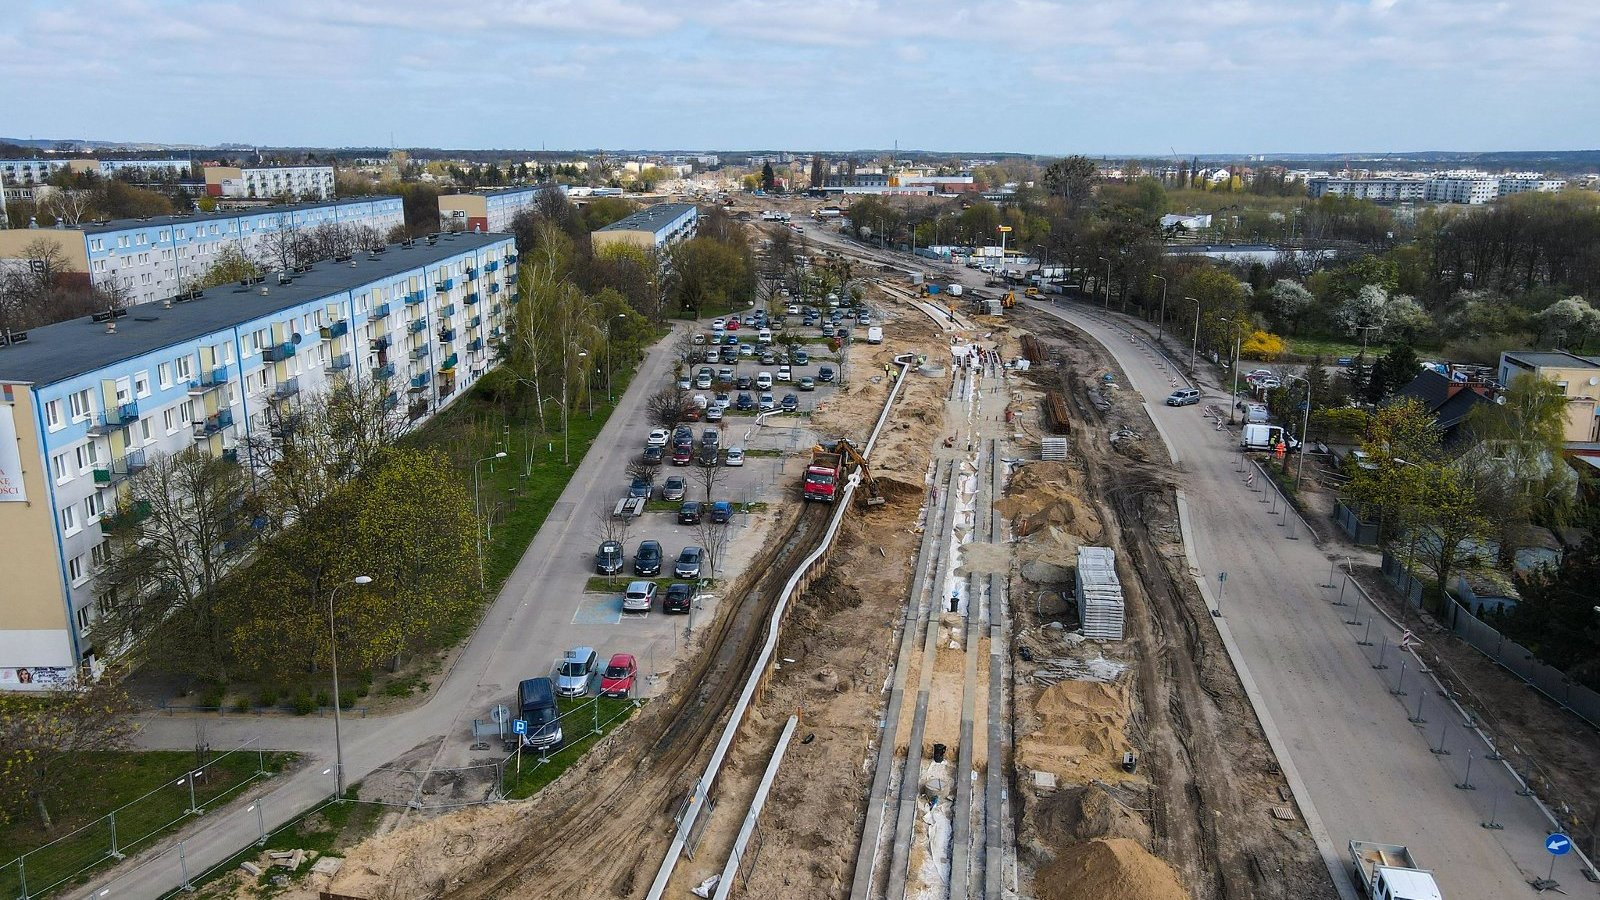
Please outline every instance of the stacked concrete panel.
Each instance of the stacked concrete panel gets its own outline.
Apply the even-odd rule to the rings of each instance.
[[[1111,548],[1085,546],[1079,548],[1077,562],[1077,575],[1075,592],[1084,636],[1096,640],[1122,640],[1124,636],[1124,604],[1122,590],[1116,571],[1114,553]]]

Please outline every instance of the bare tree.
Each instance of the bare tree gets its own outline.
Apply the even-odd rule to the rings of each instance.
[[[94,208],[94,191],[70,188],[58,188],[50,191],[43,204],[45,210],[59,221],[73,227],[80,225],[83,219],[87,217]]]
[[[705,563],[711,577],[715,577],[719,565],[731,534],[731,522],[715,522],[707,509],[696,529],[697,536],[705,552]]]
[[[719,455],[708,458],[703,455],[697,456],[693,469],[693,476],[695,481],[703,490],[704,498],[707,503],[711,502],[713,494],[716,488],[722,481],[724,470],[721,464]]]
[[[274,218],[275,229],[260,236],[258,246],[266,258],[268,265],[280,271],[287,271],[315,260],[315,244],[305,227],[294,220],[292,214],[280,214]]]
[[[670,430],[689,419],[690,413],[694,406],[693,401],[689,393],[673,384],[663,387],[652,394],[646,401],[646,409],[649,420],[652,425]]]
[[[108,674],[97,682],[82,679],[36,696],[19,694],[0,697],[0,798],[0,809],[15,813],[31,806],[41,829],[52,830],[51,804],[69,780],[79,775],[86,764],[85,754],[125,748],[135,723],[128,716],[133,704],[117,680]]]
[[[630,463],[626,470],[630,478],[643,480],[653,486],[659,474],[661,462],[648,460],[641,457]]]

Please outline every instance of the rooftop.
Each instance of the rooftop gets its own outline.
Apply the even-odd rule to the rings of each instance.
[[[697,209],[693,204],[679,203],[664,203],[654,205],[631,214],[598,230],[603,232],[608,231],[642,231],[657,233],[688,212]]]
[[[484,190],[459,191],[448,194],[440,194],[441,198],[457,196],[479,196],[490,197],[540,191],[549,186],[548,182],[535,184],[523,185]]]
[[[345,206],[380,200],[399,200],[398,195],[373,195],[330,201],[318,201],[277,205],[185,215],[159,216],[140,219],[126,219],[84,224],[59,230],[78,231],[87,234],[95,234],[168,225],[229,220],[264,213],[282,213],[324,208],[332,206]],[[42,228],[37,230],[57,230]]]
[[[1517,361],[1529,366],[1541,367],[1586,368],[1600,368],[1600,362],[1594,358],[1584,357],[1563,351],[1506,351],[1503,355],[1507,358]]]
[[[48,385],[193,339],[435,263],[455,255],[512,240],[507,234],[442,234],[434,245],[418,240],[411,248],[393,244],[375,260],[363,253],[344,263],[323,262],[295,277],[292,284],[281,286],[270,276],[261,288],[241,289],[237,284],[208,289],[204,297],[163,308],[162,304],[143,304],[128,308],[127,315],[116,319],[116,334],[106,334],[106,324],[84,317],[28,330],[26,342],[0,348],[0,381]]]

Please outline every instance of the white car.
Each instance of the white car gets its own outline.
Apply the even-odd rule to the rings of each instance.
[[[788,365],[780,365],[777,369],[774,380],[778,382],[790,382],[792,379],[792,368]]]
[[[689,390],[691,387],[691,380],[686,374],[678,378],[676,382],[676,387],[680,390]]]
[[[766,371],[760,371],[755,378],[755,385],[758,390],[770,390],[773,383],[773,377],[771,373]]]
[[[631,582],[627,585],[623,598],[622,609],[627,612],[650,612],[657,589],[655,582],[641,580]]]
[[[670,435],[666,429],[661,428],[651,429],[647,439],[646,445],[652,447],[664,447],[669,439]]]
[[[801,307],[796,304],[789,304],[786,311],[790,315],[799,315],[801,312]]]
[[[735,446],[727,449],[725,454],[724,465],[729,466],[742,466],[744,462],[744,448]]]
[[[727,321],[722,318],[713,319],[712,325],[713,331],[724,330],[726,327]]]

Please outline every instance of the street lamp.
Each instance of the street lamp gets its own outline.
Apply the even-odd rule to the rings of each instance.
[[[350,584],[359,585],[371,584],[373,578],[363,575],[358,575],[348,582],[340,582],[330,591],[328,603],[330,643],[330,662],[332,673],[336,760],[335,766],[336,788],[336,796],[342,799],[345,788],[345,773],[342,754],[340,695],[335,624],[335,598],[339,589]]]
[[[1295,479],[1295,486],[1298,491],[1301,482],[1308,438],[1309,416],[1311,401],[1311,384],[1308,378],[1297,375],[1290,374],[1285,376],[1286,381],[1300,380],[1306,384],[1307,394],[1304,405],[1302,427],[1299,437],[1300,441],[1300,456]]]
[[[1232,363],[1233,385],[1230,409],[1229,426],[1233,425],[1238,402],[1237,392],[1238,382],[1239,356],[1241,337],[1237,324],[1231,318],[1223,317],[1220,321],[1229,323],[1235,326],[1235,345]]]
[[[1193,297],[1185,297],[1182,299],[1195,303],[1195,320],[1191,350],[1191,361],[1190,372],[1192,377],[1195,369],[1197,351],[1198,333],[1200,318],[1200,305],[1198,299]]]
[[[570,465],[570,457],[568,437],[569,427],[568,401],[570,397],[569,384],[570,364],[566,357],[566,351],[572,349],[574,345],[570,343],[564,346],[562,380],[562,397],[561,402],[564,457],[564,464]],[[587,357],[587,352],[580,350],[577,356],[582,359]]]
[[[606,385],[608,397],[608,402],[616,402],[612,390],[612,338],[611,329],[615,320],[627,318],[625,313],[619,313],[607,319],[606,334]]]
[[[480,489],[479,466],[483,463],[507,457],[507,453],[501,450],[492,456],[475,461],[473,469],[474,483],[474,503],[476,519],[475,533],[480,581],[480,591],[485,589],[483,542],[483,516],[480,500]]]
[[[1105,298],[1103,308],[1109,309],[1109,297],[1111,273],[1111,264],[1108,258],[1102,257],[1098,257],[1098,261],[1106,263]]]
[[[1152,278],[1160,280],[1163,284],[1161,298],[1160,314],[1158,318],[1158,331],[1157,346],[1161,344],[1164,331],[1164,327],[1165,309],[1168,283],[1166,276],[1156,275],[1151,275]]]

